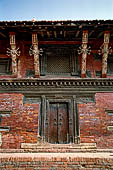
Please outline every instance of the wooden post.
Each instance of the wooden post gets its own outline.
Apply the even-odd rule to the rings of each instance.
[[[90,51],[90,47],[87,47],[88,39],[88,31],[86,30],[87,31],[83,31],[82,40],[82,45],[83,46],[79,47],[78,54],[82,54],[82,58],[81,69],[81,77],[84,78],[86,77],[86,64],[87,54],[90,54],[91,50]]]
[[[12,75],[15,77],[17,77],[17,56],[20,56],[20,53],[19,48],[16,49],[15,35],[15,33],[14,32],[10,32],[10,36],[9,34],[10,38],[10,43],[11,49],[8,48],[7,55],[12,57]]]
[[[17,60],[15,51],[16,49],[15,35],[15,33],[14,32],[10,32],[10,44],[12,52],[11,54],[12,60],[12,72],[13,76],[17,76]]]
[[[35,77],[39,78],[40,76],[40,69],[39,60],[39,56],[38,43],[37,33],[32,33],[32,44],[33,48],[34,62],[34,67],[35,73]]]
[[[86,64],[87,54],[87,50],[88,36],[88,31],[83,31],[82,42],[82,48],[83,50],[82,55],[82,59],[81,72],[81,76],[82,78],[86,77]]]
[[[105,31],[104,34],[104,41],[102,53],[102,78],[106,78],[107,74],[107,60],[109,52],[109,44],[110,32],[109,31]]]

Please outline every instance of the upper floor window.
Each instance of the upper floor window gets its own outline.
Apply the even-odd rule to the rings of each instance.
[[[11,59],[7,58],[0,58],[0,75],[5,74],[10,74],[11,72],[10,67],[11,69]]]
[[[108,75],[113,75],[113,55],[109,55],[107,62],[108,71],[107,69],[108,72]]]
[[[40,63],[41,71],[41,75],[73,75],[77,74],[78,68],[77,69],[77,64],[78,60],[77,59],[76,50],[73,48],[65,47],[61,46],[55,47],[52,46],[52,47],[45,48],[44,51],[43,56],[40,56]]]

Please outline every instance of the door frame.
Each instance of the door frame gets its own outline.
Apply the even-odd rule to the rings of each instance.
[[[44,128],[47,128],[48,127],[48,133],[49,135],[49,120],[47,119],[49,118],[48,114],[50,111],[50,105],[49,107],[50,103],[66,103],[68,107],[67,110],[69,118],[68,122],[69,130],[70,133],[70,129],[71,130],[73,126],[72,116],[71,112],[72,113],[71,101],[70,100],[62,99],[49,99],[51,100],[47,100],[47,106],[46,119],[48,122],[45,123],[48,124],[48,126],[47,126]],[[67,143],[70,143],[70,138],[69,139],[70,134],[72,137],[74,133],[72,129],[72,134],[69,133],[68,140],[67,138]],[[49,136],[48,137],[48,139],[46,139],[48,143],[49,141]],[[71,139],[72,142],[74,140],[72,139]]]
[[[54,98],[50,97],[50,98],[43,96],[42,97],[41,114],[41,115],[39,123],[39,135],[42,139],[42,142],[48,142],[48,141],[45,137],[45,131],[48,125],[48,117],[49,107],[49,103],[67,103],[68,107],[69,121],[69,131],[72,131],[72,136],[70,136],[68,142],[71,143],[78,143],[78,135],[79,135],[77,130],[78,128],[78,118],[77,113],[76,104],[73,97],[71,98],[66,99],[62,98]]]

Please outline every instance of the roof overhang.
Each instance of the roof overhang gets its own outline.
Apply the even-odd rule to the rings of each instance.
[[[93,39],[98,38],[98,39],[103,37],[104,31],[109,30],[111,33],[111,37],[113,37],[113,20],[82,20],[74,21],[69,20],[65,21],[34,21],[36,22],[30,21],[0,21],[0,39],[1,39],[5,40],[9,38],[9,32],[15,32],[16,34],[16,39],[19,40],[21,39],[26,40],[31,40],[31,36],[32,32],[36,32],[38,36],[39,41],[44,40],[49,41],[54,40],[58,40],[62,41],[67,40],[81,40],[82,36],[82,31],[84,30],[88,30],[89,39]]]

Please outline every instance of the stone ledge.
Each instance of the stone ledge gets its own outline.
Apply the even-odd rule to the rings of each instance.
[[[14,170],[23,169],[52,169],[59,170],[83,169],[113,169],[113,155],[112,155],[109,153],[90,153],[86,152],[86,153],[46,153],[8,153],[0,153],[0,169],[16,169]]]
[[[70,149],[66,149],[58,150],[57,148],[58,153],[57,151],[58,154],[60,151],[60,153],[67,153],[65,152],[70,153],[95,153],[93,154],[98,153],[108,153],[112,155],[113,155],[112,152],[113,154],[113,149],[72,149],[68,150]],[[36,150],[32,149],[0,149],[0,153],[40,153],[38,152],[39,150],[35,149]],[[57,152],[54,152],[54,148],[53,150],[48,150],[50,149],[46,150],[46,154],[47,153],[50,153],[53,152],[51,153],[55,153]],[[40,150],[41,153],[45,153],[45,152],[42,152],[40,148]],[[50,151],[51,151],[51,152],[48,152]]]
[[[74,143],[70,144],[58,144],[42,143],[32,143],[34,144],[30,143],[22,143],[21,145],[21,149],[28,150],[34,150],[34,151],[36,150],[38,152],[71,152],[72,149],[74,151],[76,149],[96,149],[96,143],[87,143],[73,144]]]
[[[111,150],[106,150],[108,149],[104,150],[90,149],[44,149],[46,150],[42,149],[24,149],[24,151],[22,152],[27,153],[95,153],[93,154],[98,153],[111,153],[112,154],[113,152],[112,148]]]

